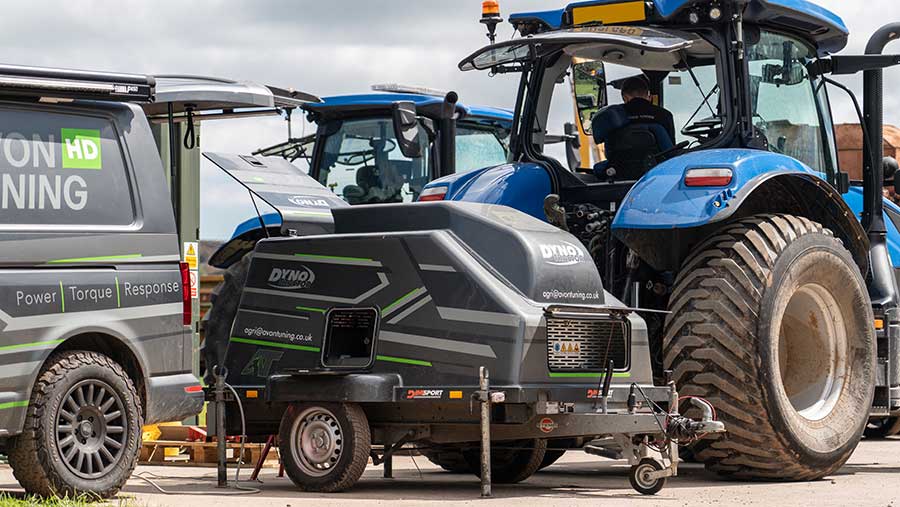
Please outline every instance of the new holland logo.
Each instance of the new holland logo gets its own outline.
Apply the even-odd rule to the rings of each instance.
[[[300,195],[296,195],[294,196],[288,197],[288,201],[295,205],[299,207],[305,207],[328,208],[329,206],[328,202],[325,199],[309,197]]]
[[[578,246],[566,241],[562,241],[558,243],[542,244],[539,245],[542,257],[546,263],[556,266],[568,266],[577,264],[583,261],[585,257],[583,250]]]
[[[443,396],[443,390],[441,389],[428,390],[424,389],[408,389],[406,395],[406,399],[441,399]]]
[[[305,266],[301,266],[294,269],[284,268],[273,268],[268,279],[268,283],[271,287],[284,290],[291,290],[309,288],[315,282],[315,275],[313,271]]]

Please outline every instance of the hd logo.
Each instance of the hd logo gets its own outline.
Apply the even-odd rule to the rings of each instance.
[[[101,170],[102,166],[100,131],[92,129],[83,129],[61,128],[62,146],[62,162],[63,168]]]

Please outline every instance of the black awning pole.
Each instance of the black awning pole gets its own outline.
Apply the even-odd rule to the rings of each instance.
[[[176,232],[181,242],[181,221],[180,184],[180,175],[179,158],[176,152],[178,145],[178,139],[175,131],[174,110],[173,102],[167,103],[168,121],[169,154],[170,174],[170,179],[172,202],[175,218]]]

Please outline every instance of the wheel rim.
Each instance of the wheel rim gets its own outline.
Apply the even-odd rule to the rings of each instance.
[[[75,384],[65,395],[56,415],[56,445],[63,462],[70,471],[82,478],[93,479],[103,476],[120,461],[127,438],[127,426],[126,413],[121,398],[108,384],[96,379],[87,379]]]
[[[832,412],[842,392],[847,371],[847,329],[840,307],[832,294],[819,284],[807,284],[798,288],[788,302],[781,320],[778,348],[778,358],[781,383],[785,394],[799,415],[811,421],[822,420]]]
[[[293,424],[291,435],[291,450],[296,463],[300,466],[305,474],[316,477],[323,477],[332,471],[339,461],[343,447],[343,436],[341,427],[333,413],[323,407],[313,407],[303,411]]]
[[[656,468],[648,464],[639,464],[635,472],[635,481],[640,488],[647,490],[652,489],[656,484],[658,479],[654,479],[650,477],[650,474],[657,471]]]

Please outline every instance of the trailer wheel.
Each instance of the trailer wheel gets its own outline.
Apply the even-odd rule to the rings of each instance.
[[[547,444],[546,439],[530,439],[495,443],[491,450],[491,481],[500,484],[511,484],[524,481],[537,472],[545,456]],[[464,451],[464,455],[469,465],[470,470],[477,476],[481,476],[480,453],[480,448],[476,446]]]
[[[709,469],[727,477],[775,480],[813,480],[835,472],[848,458],[857,445],[867,421],[874,388],[875,337],[872,312],[864,280],[850,254],[828,229],[807,219],[788,215],[758,215],[729,226],[701,245],[696,254],[684,264],[671,297],[664,346],[664,367],[672,369],[680,394],[704,397],[711,401],[728,430],[722,439],[703,439],[694,445],[694,453]]]
[[[646,495],[654,495],[664,488],[666,482],[666,477],[652,479],[649,476],[650,473],[661,471],[663,468],[661,464],[652,458],[643,458],[637,465],[633,465],[630,469],[629,476],[629,482],[634,489],[641,494]]]
[[[304,491],[319,492],[340,492],[351,488],[361,477],[366,467],[371,449],[370,431],[365,413],[358,405],[346,403],[301,403],[289,406],[282,420],[279,431],[280,451],[285,469],[292,482]]]
[[[870,419],[864,432],[864,436],[869,439],[881,439],[900,434],[900,417],[885,417],[883,418],[874,418]]]
[[[560,459],[566,452],[566,450],[546,450],[544,457],[538,469],[538,470],[542,470],[552,465]]]
[[[142,415],[138,394],[132,381],[119,364],[101,354],[83,351],[71,351],[52,355],[33,388],[22,433],[10,440],[7,446],[9,461],[15,477],[28,493],[46,497],[52,496],[71,497],[84,494],[101,498],[110,498],[121,489],[134,469],[140,444]]]
[[[432,463],[451,473],[468,473],[472,472],[461,448],[446,446],[434,447],[429,450],[423,450],[421,454]]]

